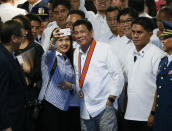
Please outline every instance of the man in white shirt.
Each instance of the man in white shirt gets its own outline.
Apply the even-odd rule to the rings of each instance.
[[[0,15],[2,22],[5,22],[12,19],[13,17],[21,14],[22,15],[26,15],[27,14],[26,10],[18,8],[16,8],[13,4],[12,0],[1,0],[0,9]]]
[[[103,41],[106,42],[109,38],[110,37],[112,36],[112,33],[107,23],[106,18],[106,11],[109,6],[110,8],[111,0],[95,0],[93,1],[97,11],[97,14],[95,14],[95,13],[91,11],[87,11],[84,5],[85,4],[85,0],[80,0],[80,9],[85,12],[86,17],[91,23],[93,25],[94,35],[94,39],[99,41]]]
[[[150,38],[152,34],[153,28],[151,19],[144,17],[140,17],[135,20],[132,24],[132,39],[134,43],[135,47],[136,48],[134,48],[128,52],[128,54],[125,59],[124,67],[127,78],[128,84],[127,92],[128,100],[127,107],[125,115],[126,125],[126,131],[150,131],[151,129],[147,127],[147,123],[149,115],[151,111],[154,99],[156,87],[156,77],[160,60],[164,55],[164,52],[150,42]]]
[[[120,11],[121,10],[117,7],[109,7],[106,11],[106,17],[107,23],[112,33],[112,34],[109,38],[109,40],[116,38],[118,35],[118,25],[117,18]]]
[[[83,131],[100,131],[98,130],[105,131],[117,131],[117,123],[115,113],[115,111],[113,107],[113,103],[116,97],[119,96],[122,90],[124,79],[123,81],[123,76],[121,68],[117,58],[113,54],[110,49],[108,45],[101,42],[96,42],[93,38],[93,30],[92,26],[90,22],[86,20],[79,20],[73,24],[73,32],[77,42],[81,46],[75,50],[74,57],[74,68],[76,73],[76,77],[77,89],[79,92],[81,98],[80,105],[81,129]]]
[[[65,28],[66,24],[66,22],[67,16],[71,8],[69,1],[56,0],[56,2],[53,2],[53,7],[52,11],[54,15],[53,18],[56,20],[52,22],[50,22],[47,26],[47,27],[44,31],[42,35],[41,44],[45,52],[49,47],[49,46],[51,35],[54,29],[58,27],[63,28]]]

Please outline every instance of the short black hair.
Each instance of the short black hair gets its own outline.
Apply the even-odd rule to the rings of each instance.
[[[153,31],[153,27],[154,27],[153,23],[151,19],[147,17],[139,17],[137,18],[132,22],[131,26],[133,26],[135,24],[141,25],[147,32],[152,32]]]
[[[130,7],[134,9],[139,12],[143,12],[144,10],[144,0],[128,0],[128,7]]]
[[[54,0],[53,3],[52,11],[54,11],[55,8],[59,5],[64,5],[70,12],[71,7],[70,2],[67,0]]]
[[[42,21],[40,16],[32,13],[28,13],[30,14],[25,15],[29,18],[30,22],[33,21],[37,21],[41,23],[41,21]]]
[[[1,34],[1,42],[4,44],[9,43],[11,40],[12,35],[14,35],[18,37],[21,37],[22,35],[21,29],[24,27],[18,22],[13,20],[8,20],[10,21],[5,22],[2,27]]]
[[[89,31],[93,30],[93,28],[91,22],[87,21],[89,20],[82,19],[77,21],[73,24],[73,31],[75,27],[75,26],[84,25],[86,26]]]
[[[83,19],[85,19],[85,13],[83,11],[79,10],[71,10],[68,14],[67,16],[74,14],[80,15],[82,18]]]
[[[123,15],[127,15],[128,14],[134,19],[138,18],[138,12],[132,8],[125,8],[121,10],[118,15],[117,20],[119,23],[120,21],[120,17]]]
[[[120,12],[120,9],[116,6],[110,6],[106,11],[106,15],[107,13],[108,12],[116,11]]]

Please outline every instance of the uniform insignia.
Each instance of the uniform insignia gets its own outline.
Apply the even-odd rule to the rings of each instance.
[[[171,70],[167,73],[170,75],[172,75],[172,70]]]

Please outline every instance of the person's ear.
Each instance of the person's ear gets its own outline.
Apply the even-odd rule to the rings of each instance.
[[[153,34],[153,32],[149,32],[150,38]]]
[[[14,35],[11,36],[11,40],[14,44],[17,40],[15,35]]]

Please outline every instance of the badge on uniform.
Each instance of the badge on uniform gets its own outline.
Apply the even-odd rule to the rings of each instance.
[[[44,14],[45,11],[44,8],[39,8],[38,10],[38,14]]]
[[[171,69],[168,73],[168,75],[172,75],[172,71]]]

